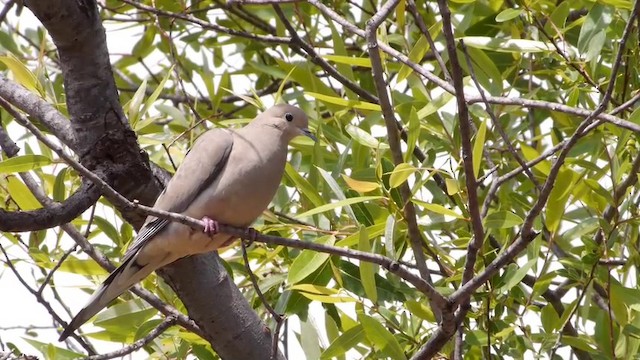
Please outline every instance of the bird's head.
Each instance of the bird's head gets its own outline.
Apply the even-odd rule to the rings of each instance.
[[[283,133],[285,139],[288,141],[298,136],[303,135],[317,141],[317,139],[310,131],[308,127],[308,119],[304,111],[297,107],[285,104],[278,104],[268,109],[257,117],[254,122],[261,125],[271,126],[279,130]]]

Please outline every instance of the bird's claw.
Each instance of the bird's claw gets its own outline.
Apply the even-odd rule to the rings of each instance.
[[[212,236],[218,233],[219,225],[218,221],[213,220],[210,218],[205,216],[202,219],[204,226],[203,232],[207,234],[208,236]]]
[[[243,238],[246,247],[252,245],[255,240],[256,240],[259,233],[255,228],[250,227],[245,229],[245,232]]]

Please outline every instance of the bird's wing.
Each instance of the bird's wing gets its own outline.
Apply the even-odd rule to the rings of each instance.
[[[205,188],[211,185],[218,177],[227,163],[233,144],[233,137],[230,132],[223,130],[212,130],[202,135],[196,142],[183,161],[178,170],[156,202],[154,208],[175,212],[183,212]],[[156,218],[150,218],[141,230],[133,243],[127,251],[120,266],[114,270],[94,293],[85,306],[72,320],[62,333],[59,340],[63,340],[75,330],[121,294],[135,284],[143,279],[156,269],[166,264],[167,258],[171,255],[170,251],[146,253],[144,261],[140,261],[139,256],[144,248],[166,227],[169,221]]]
[[[205,189],[216,181],[226,164],[233,146],[233,136],[230,131],[222,129],[215,129],[206,132],[198,138],[195,144],[188,152],[179,168],[155,203],[154,208],[167,211],[179,213],[185,211],[198,195]],[[126,253],[123,262],[134,254],[157,234],[165,228],[170,221],[153,217],[149,217],[146,223],[140,231]]]

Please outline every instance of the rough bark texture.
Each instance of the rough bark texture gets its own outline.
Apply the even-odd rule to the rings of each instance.
[[[75,148],[83,164],[93,170],[104,175],[113,187],[129,199],[136,199],[145,204],[152,204],[162,189],[164,181],[160,172],[149,165],[148,157],[138,146],[135,134],[130,128],[121,107],[116,89],[106,44],[105,30],[101,23],[95,0],[31,0],[24,3],[45,26],[57,47],[63,74],[67,104],[76,141]],[[269,359],[271,352],[271,337],[264,324],[225,272],[214,253],[182,259],[159,272],[172,287],[187,307],[190,316],[200,325],[212,347],[225,359]],[[141,225],[145,217],[133,212],[123,212],[123,217],[137,228]]]

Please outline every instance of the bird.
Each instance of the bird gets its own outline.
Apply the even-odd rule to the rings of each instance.
[[[155,203],[154,208],[177,213],[203,220],[204,231],[193,229],[186,225],[152,216],[148,216],[143,226],[125,253],[121,265],[112,272],[96,290],[85,305],[75,316],[60,335],[59,341],[63,341],[82,325],[124,292],[156,270],[186,256],[213,251],[234,241],[234,236],[218,232],[219,224],[245,228],[251,225],[269,205],[279,186],[285,169],[289,142],[294,138],[301,135],[318,141],[308,128],[308,119],[304,111],[297,107],[286,104],[278,104],[263,112],[245,126],[237,130],[219,128],[206,131],[196,141]]]

